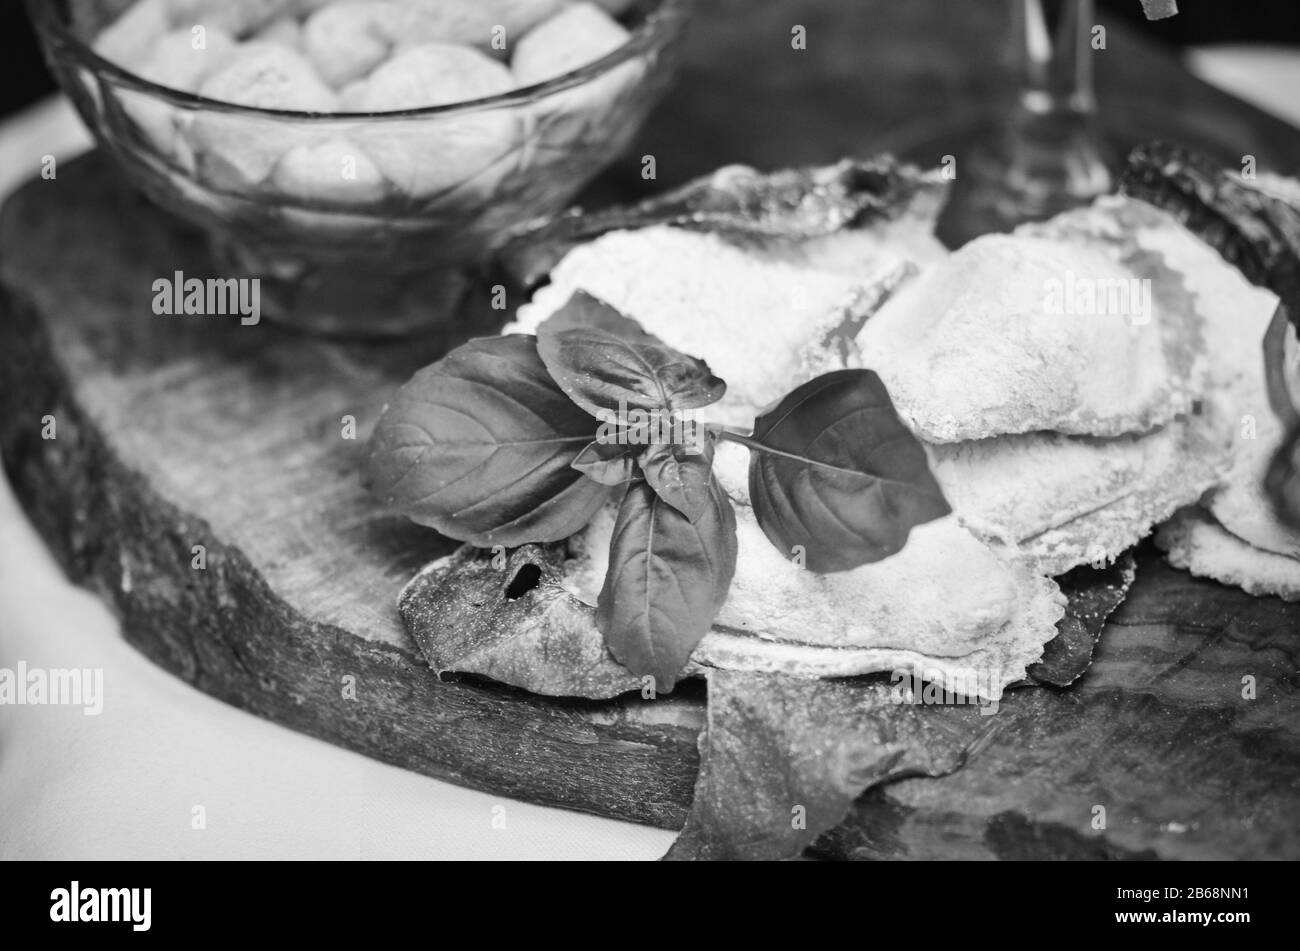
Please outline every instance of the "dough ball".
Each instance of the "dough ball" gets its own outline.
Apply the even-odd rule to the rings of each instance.
[[[491,49],[495,27],[504,27],[506,48],[513,48],[525,33],[564,7],[569,0],[409,0],[403,6],[408,9],[413,20],[420,20],[430,39]]]
[[[367,82],[364,78],[352,82],[343,87],[339,93],[340,109],[344,112],[362,112],[366,111],[362,103],[366,96]]]
[[[92,45],[93,51],[118,66],[131,71],[137,70],[148,58],[155,44],[170,28],[171,24],[166,0],[139,0],[97,35]]]
[[[388,57],[400,55],[413,47],[435,43],[471,46],[504,58],[511,43],[538,22],[561,8],[565,0],[363,0],[336,0],[314,13],[304,25],[304,48],[326,80],[339,89],[369,73]],[[497,29],[503,29],[506,49],[493,49]]]
[[[199,91],[204,97],[223,102],[254,107],[311,112],[336,112],[337,98],[306,58],[296,52],[273,44],[249,43],[241,46],[224,66],[210,75],[202,84]]]
[[[234,52],[236,45],[231,36],[214,27],[196,34],[190,29],[174,30],[158,39],[150,54],[137,71],[141,77],[170,88],[186,92],[195,92],[207,76],[222,66]],[[120,97],[123,109],[161,156],[187,171],[194,170],[194,156],[185,133],[195,114],[148,95],[123,90]]]
[[[192,133],[200,173],[214,185],[238,191],[265,181],[280,158],[290,150],[319,138],[321,133],[306,122],[296,124],[282,119],[212,113],[197,116]],[[291,50],[269,44],[245,44],[225,66],[205,79],[198,92],[207,98],[252,107],[325,113],[338,111],[338,99],[305,58]]]
[[[404,193],[414,199],[444,198],[472,203],[491,195],[505,176],[513,171],[518,163],[518,139],[515,121],[509,117],[477,116],[444,121],[433,127],[423,129],[397,121],[358,133],[365,147],[385,177]]]
[[[367,81],[358,99],[363,108],[373,111],[394,111],[441,105],[488,97],[509,91],[514,85],[511,72],[499,63],[469,47],[439,43],[429,43],[406,49],[376,69]]]
[[[402,15],[399,4],[391,2],[351,2],[340,0],[317,11],[305,21],[302,31],[303,49],[324,79],[336,88],[341,88],[366,75],[388,57],[393,44],[391,38]]]
[[[566,8],[524,36],[517,44],[511,66],[517,82],[521,87],[537,84],[576,70],[607,55],[625,44],[631,34],[595,4],[584,2]]]
[[[221,29],[192,27],[174,30],[159,38],[151,53],[137,71],[138,75],[158,84],[186,92],[196,92],[207,77],[224,65],[236,51],[237,45],[232,37]]]
[[[280,159],[272,173],[271,184],[277,191],[306,202],[327,202],[337,204],[369,204],[383,198],[389,185],[375,164],[355,142],[342,138],[335,138],[313,145],[298,146],[292,149]]]
[[[632,124],[620,122],[618,114],[626,97],[641,84],[647,64],[641,59],[632,59],[579,86],[549,95],[530,109],[538,163],[565,162],[569,151],[588,146],[610,157],[627,144],[610,137],[613,131],[626,125],[630,133]],[[631,35],[592,3],[582,3],[567,9],[523,38],[511,67],[520,86],[528,86],[558,77],[596,60],[621,47]]]
[[[518,139],[516,118],[507,110],[496,110],[457,117],[412,119],[370,124],[361,129],[362,144],[386,177],[410,197],[423,198],[451,192],[465,185],[472,193],[489,193],[507,170]],[[377,68],[355,95],[355,108],[361,111],[391,111],[443,105],[509,92],[513,84],[509,70],[473,48],[444,44],[427,44],[404,51]]]

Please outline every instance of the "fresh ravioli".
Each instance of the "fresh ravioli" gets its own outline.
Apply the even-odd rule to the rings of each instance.
[[[877,245],[846,234],[842,240],[821,239],[817,252],[807,251],[795,258],[767,249],[741,247],[716,235],[665,226],[652,226],[636,231],[613,231],[569,252],[551,274],[551,282],[536,293],[503,332],[533,333],[578,290],[594,295],[640,323],[648,331],[679,351],[702,357],[727,384],[726,396],[707,410],[710,420],[748,428],[763,409],[798,385],[828,371],[860,366],[855,343],[836,333],[873,283],[905,266],[901,259],[880,259]]]
[[[1150,431],[1189,411],[1200,380],[1180,370],[1175,340],[1188,337],[1188,316],[1155,296],[1153,286],[1102,246],[1024,233],[979,237],[920,275],[870,319],[857,338],[865,366],[879,372],[901,414],[922,439],[936,444],[1040,431],[1107,437]]]
[[[746,479],[748,451],[734,444],[722,443],[715,454],[715,472],[736,507],[738,557],[729,597],[711,631],[691,657],[696,665],[783,672],[806,676],[847,676],[894,669],[941,674],[952,687],[978,682],[982,697],[996,700],[1006,685],[1024,679],[1026,668],[1040,658],[1043,644],[1054,636],[1067,602],[1056,583],[1033,567],[1004,560],[950,516],[915,528],[903,550],[890,558],[845,572],[818,574],[805,570],[776,550],[765,537],[750,507]],[[570,543],[572,556],[564,583],[582,601],[594,604],[606,571],[615,510],[611,505]]]
[[[666,227],[610,233],[571,251],[507,332],[533,332],[579,288],[605,300],[681,351],[700,356],[728,383],[727,395],[707,415],[729,425],[748,426],[758,412],[797,385],[829,369],[866,365],[881,374],[902,416],[922,439],[954,515],[915,528],[899,555],[846,572],[815,575],[771,547],[748,504],[748,451],[732,443],[719,444],[713,470],[737,508],[738,563],[727,603],[692,657],[692,670],[720,667],[822,677],[911,669],[961,690],[975,673],[978,694],[993,700],[1038,659],[1064,613],[1066,599],[1052,577],[1077,565],[1109,562],[1171,515],[1220,485],[1238,457],[1239,415],[1262,396],[1249,362],[1272,306],[1256,294],[1243,314],[1238,275],[1168,215],[1140,202],[1114,197],[1015,233],[979,239],[952,255],[890,255],[888,243],[826,240],[819,246],[740,246],[717,236]],[[611,505],[571,541],[562,584],[577,600],[594,605],[605,574],[615,510]],[[888,279],[893,296],[849,339],[835,334],[855,305]],[[1079,287],[1118,287],[1128,288],[1129,313],[1077,296]],[[907,258],[925,269],[899,279]]]

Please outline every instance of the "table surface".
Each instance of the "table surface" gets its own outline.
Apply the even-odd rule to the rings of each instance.
[[[99,667],[105,671],[106,706],[100,718],[65,708],[16,708],[0,724],[0,853],[0,857],[513,857],[655,858],[665,851],[673,836],[668,832],[504,800],[389,767],[280,728],[206,697],[152,666],[123,643],[116,622],[97,600],[67,584],[0,479],[0,666]],[[737,42],[725,22],[741,4],[723,0],[721,10],[698,25],[681,86],[647,130],[649,141],[670,123],[676,144],[661,185],[671,184],[731,160],[772,167],[876,151],[878,138],[863,128],[891,130],[902,142],[908,134],[888,89],[860,89],[856,107],[876,118],[835,114],[855,97],[826,94],[824,77],[810,83],[782,50],[781,67],[737,79],[736,88],[701,87],[691,79],[716,45]],[[1199,51],[1190,59],[1199,74],[1300,126],[1300,106],[1284,91],[1297,88],[1300,61],[1291,51]],[[0,198],[35,169],[45,153],[66,159],[89,143],[66,103],[56,99],[0,126]],[[733,103],[762,103],[762,88],[793,85],[817,108],[784,109],[763,118],[774,127],[771,135],[752,136],[754,117]],[[985,73],[975,63],[941,65],[901,43],[889,63],[874,66],[899,71],[903,85],[923,87],[934,70],[970,69],[975,82]],[[817,44],[838,42],[828,2],[799,5],[811,39],[808,55],[820,55]],[[789,46],[789,11],[770,20],[773,46]],[[912,37],[927,35],[922,25],[900,26]],[[851,65],[855,51],[826,51]],[[195,828],[200,807],[205,828]],[[787,87],[779,100],[793,101]]]

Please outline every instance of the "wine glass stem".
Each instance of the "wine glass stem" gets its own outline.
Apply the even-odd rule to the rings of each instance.
[[[1043,220],[1112,191],[1114,181],[1105,161],[1106,150],[1098,130],[1098,107],[1093,86],[1094,57],[1100,55],[1093,47],[1095,5],[1093,0],[1008,0],[1014,48],[1018,58],[1011,97],[969,150],[968,174],[958,175],[939,228],[940,237],[953,248],[986,233],[1011,230],[1023,222]]]
[[[1067,114],[1086,116],[1095,113],[1096,103],[1093,89],[1092,60],[1088,45],[1094,5],[1092,0],[1015,0],[1017,7],[1017,31],[1023,47],[1020,107],[1032,115]]]
[[[1097,105],[1093,87],[1093,51],[1090,44],[1095,9],[1093,0],[1015,0],[1016,29],[1021,48],[1020,89],[1009,131],[1009,185],[1023,196],[1025,218],[1043,216],[1085,202],[1112,189],[1112,180],[1102,156],[1102,148],[1096,127]]]

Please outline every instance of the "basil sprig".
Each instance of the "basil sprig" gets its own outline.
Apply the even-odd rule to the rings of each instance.
[[[670,691],[725,602],[738,559],[733,505],[711,470],[717,438],[741,442],[751,450],[749,489],[755,516],[769,540],[788,557],[816,572],[844,571],[885,558],[902,549],[912,528],[950,513],[918,440],[900,420],[881,380],[869,370],[838,370],[804,384],[757,418],[751,435],[698,421],[693,412],[722,398],[726,386],[703,361],[677,351],[604,302],[579,291],[532,336],[512,335],[472,340],[411,378],[386,409],[371,439],[365,477],[377,498],[415,521],[478,547],[551,542],[576,534],[605,503],[619,499],[607,573],[596,607],[597,624],[612,655],[635,674],[654,677],[656,690]]]

